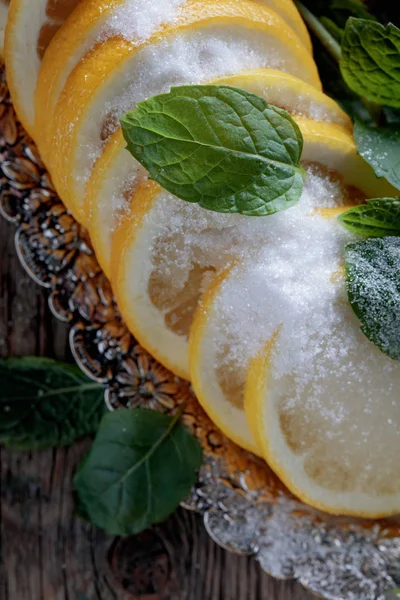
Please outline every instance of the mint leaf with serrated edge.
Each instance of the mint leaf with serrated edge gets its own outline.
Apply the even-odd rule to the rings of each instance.
[[[345,81],[352,90],[361,96],[373,102],[393,107],[400,107],[400,29],[391,24],[385,27],[379,23],[368,20],[353,18],[349,18],[346,25],[341,47],[342,53],[340,64],[342,74]]]
[[[394,126],[390,127],[376,127],[356,120],[354,128],[354,136],[358,151],[363,158],[374,170],[376,175],[380,178],[385,177],[396,189],[400,190],[400,130]]]
[[[189,493],[197,478],[197,473],[202,461],[202,451],[200,445],[181,422],[179,412],[172,417],[148,409],[120,409],[104,417],[90,452],[78,468],[74,480],[79,502],[79,512],[87,520],[111,534],[124,536],[136,534],[151,525],[166,519]]]
[[[137,108],[123,117],[121,123],[128,150],[149,171],[150,177],[159,183],[165,189],[184,200],[197,203],[204,208],[215,211],[257,216],[269,215],[294,205],[299,199],[303,189],[302,170],[299,163],[303,146],[303,139],[298,126],[286,111],[270,105],[263,99],[253,94],[233,87],[205,85],[174,87],[170,92],[139,103]]]
[[[69,445],[81,437],[95,433],[105,411],[104,402],[104,391],[102,387],[90,380],[75,366],[44,358],[26,357],[4,360],[0,360],[0,442],[10,448],[34,450]]]
[[[389,357],[396,360],[400,360],[400,237],[385,237],[383,238],[374,238],[347,245],[345,252],[345,266],[347,278],[347,287],[350,304],[361,322],[361,328],[364,334]]]
[[[378,199],[368,199],[366,204],[353,207],[343,213],[338,217],[340,222],[351,232],[362,236],[371,237],[400,236],[400,198],[382,198]]]

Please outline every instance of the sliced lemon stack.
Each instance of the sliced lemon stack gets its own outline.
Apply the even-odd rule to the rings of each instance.
[[[38,82],[36,96],[36,116],[37,130],[41,132],[42,140],[50,138],[54,115],[54,110],[62,90],[71,72],[90,50],[109,37],[119,36],[137,44],[162,25],[174,20],[179,9],[184,5],[186,0],[168,0],[148,2],[148,0],[84,0],[63,28],[62,32],[52,41],[47,54],[44,58]],[[307,48],[312,49],[307,30],[296,8],[291,0],[257,0],[276,11],[296,32]],[[46,147],[42,143],[42,154],[46,155]]]
[[[140,343],[174,374],[190,380],[201,403],[219,428],[241,446],[265,458],[289,488],[303,500],[330,512],[374,516],[389,515],[400,510],[400,478],[395,459],[400,437],[400,419],[396,414],[400,369],[363,336],[346,298],[342,261],[344,245],[351,237],[334,218],[345,206],[368,198],[397,195],[391,186],[378,178],[356,152],[350,120],[335,102],[322,93],[307,31],[292,0],[76,0],[21,0],[11,0],[5,47],[8,81],[16,110],[27,130],[35,137],[60,196],[79,221],[88,226],[99,261],[111,281],[123,318]],[[293,208],[263,219],[207,212],[195,204],[184,203],[147,180],[146,171],[126,152],[118,118],[145,98],[168,91],[172,85],[210,82],[243,88],[292,113],[304,137],[302,163],[308,174],[300,202]],[[8,8],[0,0],[0,30]]]
[[[34,97],[42,59],[50,41],[80,0],[60,0],[56,2],[52,0],[11,0],[5,36],[5,58],[7,74],[7,81],[17,114],[28,133],[33,137],[35,130],[35,110]],[[0,16],[4,16],[6,9],[3,1],[0,5]]]
[[[189,0],[181,9],[177,19],[137,45],[118,37],[112,37],[94,48],[76,67],[69,77],[56,106],[51,133],[48,137],[49,147],[45,154],[56,188],[67,205],[80,220],[85,221],[83,206],[85,187],[96,159],[101,155],[104,142],[118,126],[118,117],[140,100],[169,89],[171,84],[204,81],[227,72],[246,69],[250,66],[276,66],[298,75],[319,88],[320,84],[314,61],[294,32],[274,13],[263,6],[249,0],[238,3],[231,0]],[[171,64],[180,65],[181,72],[171,72]],[[208,60],[204,62],[204,53],[208,53]],[[150,70],[152,77],[147,77]]]
[[[192,375],[189,370],[188,337],[194,312],[201,294],[216,272],[222,270],[232,261],[242,259],[251,248],[262,247],[277,219],[286,218],[280,214],[262,218],[223,214],[206,211],[195,204],[185,203],[152,184],[145,183],[133,196],[130,209],[125,215],[113,238],[112,260],[110,270],[114,291],[122,314],[129,327],[141,344],[163,364],[179,376],[190,379]],[[324,178],[328,178],[327,168],[332,165],[348,185],[364,190],[365,194],[358,192],[358,198],[371,197],[392,191],[391,187],[379,181],[358,154],[351,137],[341,126],[298,119],[304,138],[303,154],[308,162],[316,163],[324,167]],[[211,331],[217,326],[218,314],[215,321],[210,322]],[[319,198],[322,207],[325,199],[323,193]],[[200,397],[203,393],[200,386],[196,390]],[[205,381],[212,375],[204,373]]]
[[[304,137],[305,145],[303,153],[313,165],[309,171],[302,198],[296,207],[269,217],[263,248],[259,253],[253,251],[251,260],[245,259],[206,292],[195,314],[191,329],[189,346],[190,378],[196,394],[204,409],[226,434],[248,450],[255,445],[263,451],[254,434],[254,427],[249,428],[244,411],[244,387],[249,361],[265,343],[264,356],[268,356],[275,335],[281,326],[280,318],[273,319],[268,294],[273,297],[272,290],[277,289],[277,295],[290,284],[284,277],[290,275],[292,266],[299,277],[290,288],[289,297],[298,298],[298,303],[307,303],[307,296],[302,297],[302,290],[307,285],[309,263],[304,269],[301,257],[310,253],[310,242],[322,256],[325,251],[326,262],[318,274],[321,282],[327,276],[328,268],[332,268],[332,279],[336,280],[341,271],[338,263],[335,267],[333,249],[342,257],[348,236],[334,218],[341,212],[365,197],[392,190],[376,178],[358,155],[354,143],[349,135],[336,126],[299,121]],[[268,279],[263,270],[264,252],[275,260]],[[308,291],[311,297],[318,297],[318,277]],[[253,406],[248,410],[254,424],[258,421],[258,415]],[[332,244],[324,249],[334,231],[336,246]],[[329,173],[326,165],[333,165],[336,170]],[[252,326],[246,330],[246,321]],[[297,335],[294,329],[291,335]]]
[[[297,225],[303,228],[304,234],[314,237],[316,245],[322,243],[325,233],[324,227],[322,235],[316,236],[321,218],[315,211],[312,204],[307,208],[311,195],[323,202],[323,193],[336,192],[338,202],[343,201],[344,195],[339,183],[319,185],[318,179],[326,179],[320,173],[315,182],[311,184],[300,202],[307,202],[305,206],[296,206],[296,214],[285,220],[280,213],[269,218],[276,222],[272,224],[271,235],[266,237],[265,246],[270,260],[274,257],[276,267],[269,270],[270,281],[263,272],[264,250],[248,253],[247,257],[214,282],[204,295],[196,311],[190,333],[189,346],[190,378],[196,395],[206,412],[225,434],[245,449],[262,454],[263,448],[251,424],[257,421],[257,416],[252,405],[245,415],[245,398],[244,394],[246,375],[251,360],[263,346],[266,357],[276,333],[281,325],[280,320],[271,309],[269,295],[273,299],[285,285],[284,278],[279,273],[289,273],[292,248],[301,255],[301,245],[294,246],[290,237]],[[298,290],[292,286],[290,293],[299,297],[302,283],[297,280]],[[251,422],[248,418],[250,414],[255,417]],[[285,244],[283,251],[276,250]],[[297,271],[302,270],[297,263]],[[316,177],[310,173],[309,178]]]
[[[84,209],[93,245],[100,263],[107,276],[111,277],[111,256],[112,236],[117,224],[130,206],[130,199],[133,195],[137,185],[144,177],[144,171],[126,150],[126,145],[120,128],[110,139],[94,168],[86,189]],[[300,114],[304,118],[334,123],[351,132],[352,126],[349,118],[332,99],[317,90],[312,86],[291,75],[270,69],[257,69],[238,75],[219,78],[211,83],[218,85],[231,85],[257,94],[272,104],[277,104],[295,116]],[[318,146],[318,138],[337,135],[339,144],[348,144],[350,139],[335,128],[321,129],[317,123],[314,130],[311,122],[303,120],[303,128],[307,130],[306,154],[317,156],[313,148]],[[344,165],[346,162],[346,155],[342,155]],[[351,143],[351,151],[354,152],[354,145]]]

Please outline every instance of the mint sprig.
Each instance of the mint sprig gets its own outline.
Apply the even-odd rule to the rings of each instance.
[[[78,514],[92,523],[112,533],[126,535],[139,531],[167,517],[188,494],[196,479],[196,474],[202,463],[202,451],[198,442],[183,425],[180,411],[172,417],[144,409],[124,409],[111,413],[107,412],[104,403],[104,387],[90,380],[75,366],[44,358],[26,357],[0,361],[0,443],[17,450],[38,450],[69,445],[84,436],[97,434],[89,454],[77,469],[75,480]]]
[[[400,360],[400,237],[386,237],[384,238],[373,238],[360,242],[347,245],[345,255],[345,266],[347,277],[347,285],[349,301],[354,311],[361,321],[361,328],[364,334],[377,346],[392,359]]]
[[[348,86],[359,95],[373,102],[393,107],[400,107],[400,30],[390,23],[385,27],[379,23],[363,19],[353,18],[347,20],[341,48],[341,61],[340,66],[343,77]]]
[[[104,403],[104,388],[90,380],[75,365],[71,365],[44,358],[26,357],[4,360],[0,360],[0,443],[14,449],[31,450],[65,446],[84,436],[95,434],[105,410]]]
[[[354,136],[358,151],[364,159],[374,170],[376,175],[380,178],[384,177],[388,181],[397,189],[400,190],[400,129],[398,125],[381,127],[377,127],[357,120],[354,127]]]
[[[268,104],[264,99],[243,90],[227,86],[199,85],[172,88],[169,93],[154,97],[139,104],[137,108],[123,117],[121,123],[128,149],[139,162],[149,171],[150,177],[156,181],[165,189],[184,200],[197,203],[208,210],[256,216],[269,215],[292,206],[299,200],[303,190],[302,169],[299,163],[303,146],[303,139],[298,126],[286,111]]]
[[[200,445],[181,422],[179,412],[172,417],[151,410],[141,409],[121,409],[105,416],[89,454],[78,469],[74,481],[79,501],[78,506],[82,517],[113,535],[132,535],[145,529],[152,524],[165,520],[189,493],[197,478],[197,473],[202,461],[202,451]]]
[[[400,189],[400,64],[400,30],[391,23],[386,27],[375,21],[357,0],[332,0],[328,3],[315,0],[305,0],[317,10],[317,16],[296,0],[299,9],[323,50],[317,53],[321,63],[328,67],[329,90],[334,90],[342,106],[355,121],[355,141],[360,154],[379,178],[385,177],[395,188]],[[346,269],[349,300],[354,311],[361,321],[361,327],[366,336],[391,358],[400,360],[400,199],[396,197],[367,200],[366,204],[351,208],[338,218],[344,226],[353,233],[370,239],[349,245],[346,249]],[[341,23],[338,9],[349,10],[350,16],[345,23]],[[334,86],[329,85],[335,72]]]
[[[400,198],[382,198],[378,199],[368,199],[366,204],[353,207],[343,213],[338,217],[340,222],[351,232],[361,236],[370,237],[400,236]]]

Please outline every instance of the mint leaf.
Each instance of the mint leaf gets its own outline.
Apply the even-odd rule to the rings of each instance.
[[[4,360],[0,360],[0,443],[15,449],[41,449],[69,445],[77,439],[96,432],[104,411],[103,388],[89,380],[77,367],[44,358],[27,357]]]
[[[361,321],[363,333],[386,354],[393,359],[400,360],[400,237],[386,237],[384,238],[373,238],[360,242],[348,245],[345,252],[345,266],[347,277],[348,298],[354,311]]]
[[[271,214],[290,207],[298,201],[303,190],[302,171],[299,163],[303,145],[302,135],[297,125],[286,111],[267,104],[264,100],[255,95],[239,89],[226,86],[205,85],[176,87],[171,89],[170,93],[154,97],[139,104],[137,108],[123,117],[121,123],[128,149],[162,187],[184,200],[197,203],[204,208],[215,211],[259,216]]]
[[[361,96],[373,102],[393,107],[400,107],[400,30],[391,23],[386,27],[376,22],[368,20],[353,18],[349,18],[346,24],[342,45],[341,72],[346,83],[352,90]]]
[[[196,471],[200,468],[202,460],[202,451],[198,442],[181,423],[179,413],[172,418],[152,410],[140,409],[121,409],[105,416],[89,454],[78,469],[74,480],[79,502],[80,513],[93,524],[114,535],[130,535],[138,533],[154,523],[164,520],[189,493],[196,480]]]
[[[400,236],[400,198],[383,198],[379,199],[371,199],[367,200],[367,204],[354,207],[339,216],[339,220],[347,229],[356,234],[371,237]]]
[[[358,151],[360,154],[374,170],[376,175],[380,178],[384,177],[395,187],[400,190],[400,130],[393,127],[377,127],[357,121],[354,128],[354,136]]]

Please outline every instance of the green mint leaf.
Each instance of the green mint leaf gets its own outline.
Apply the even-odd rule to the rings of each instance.
[[[372,238],[361,242],[350,244],[346,247],[345,256],[345,266],[347,277],[347,286],[349,300],[354,311],[362,323],[361,328],[364,334],[387,355],[393,359],[400,360],[400,237],[387,237],[383,238]]]
[[[100,426],[97,436],[87,457],[78,469],[74,480],[79,502],[79,512],[93,524],[105,530],[110,534],[127,536],[138,533],[154,523],[162,521],[169,516],[189,493],[197,478],[196,472],[200,468],[202,460],[202,451],[200,445],[180,421],[180,414],[170,417],[152,410],[140,409],[122,409],[105,415]]]
[[[373,102],[393,107],[400,107],[400,30],[391,23],[386,27],[376,22],[362,19],[349,18],[346,25],[342,45],[341,72],[346,83],[352,90],[361,96]]]
[[[355,206],[339,216],[339,220],[347,229],[356,234],[368,237],[400,236],[400,198],[382,198],[380,199],[369,199],[366,204]]]
[[[358,151],[360,154],[374,170],[376,175],[380,178],[385,177],[395,188],[400,190],[400,130],[394,126],[388,127],[375,127],[359,121],[355,123],[354,132],[354,136]]]
[[[197,203],[204,208],[215,211],[258,216],[268,215],[290,207],[298,201],[303,189],[302,170],[299,163],[303,145],[302,135],[297,125],[286,111],[267,104],[262,98],[242,90],[226,86],[203,85],[172,88],[170,93],[157,96],[138,104],[137,108],[123,117],[121,123],[128,149],[139,162],[149,171],[151,177],[165,189],[184,200]]]
[[[105,409],[103,388],[89,380],[76,366],[69,365],[45,358],[28,357],[4,360],[0,360],[0,443],[15,449],[41,449],[69,445],[77,439],[96,432]]]

